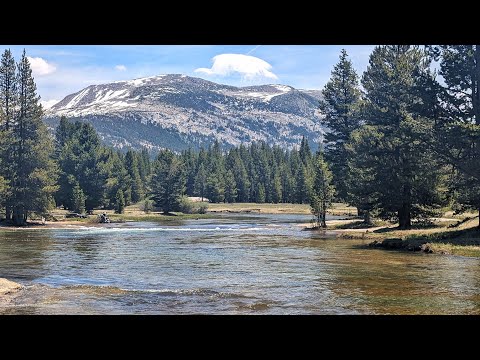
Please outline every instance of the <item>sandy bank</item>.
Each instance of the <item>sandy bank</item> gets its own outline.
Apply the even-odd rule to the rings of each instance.
[[[3,278],[0,278],[0,298],[6,295],[15,293],[16,292],[22,289],[22,285],[19,284],[8,280]]]
[[[104,224],[95,223],[74,221],[70,221],[66,220],[67,221],[57,221],[59,222],[46,221],[45,224],[35,223],[31,223],[26,226],[22,227],[8,226],[0,226],[0,230],[20,231],[24,230],[49,229],[65,229],[80,228],[98,226],[100,227]]]

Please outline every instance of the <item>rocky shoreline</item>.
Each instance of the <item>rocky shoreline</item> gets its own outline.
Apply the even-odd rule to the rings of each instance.
[[[15,282],[2,278],[0,278],[0,300],[4,297],[15,293],[23,289],[23,286]]]
[[[418,251],[426,253],[434,253],[434,251],[431,244],[426,241],[405,241],[400,238],[391,238],[381,241],[375,240],[367,245],[370,248],[380,248],[390,250]]]

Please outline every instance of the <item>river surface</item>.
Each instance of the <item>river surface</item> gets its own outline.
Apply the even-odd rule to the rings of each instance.
[[[218,219],[190,220],[175,222],[136,222],[78,229],[40,229],[10,231],[0,230],[0,276],[22,284],[26,287],[9,302],[0,303],[0,314],[480,314],[480,259],[466,257],[397,252],[360,248],[364,241],[335,239],[335,234],[303,231],[300,223],[310,222],[310,215],[275,215],[222,216]]]

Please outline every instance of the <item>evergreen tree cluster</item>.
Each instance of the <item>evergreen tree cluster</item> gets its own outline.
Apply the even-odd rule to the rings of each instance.
[[[90,211],[96,208],[115,209],[117,213],[122,213],[125,207],[145,199],[151,174],[151,161],[147,149],[138,152],[130,149],[125,153],[103,146],[100,138],[91,124],[79,121],[72,123],[62,117],[56,130],[54,158],[58,164],[59,172],[58,182],[59,188],[55,195],[56,206],[63,206],[67,209],[77,212]]]
[[[56,180],[56,165],[51,156],[53,152],[53,142],[42,119],[43,113],[39,100],[29,61],[24,51],[17,65],[10,50],[6,50],[1,56],[0,65],[0,205],[4,209],[6,221],[11,221],[16,225],[24,225],[30,213],[44,214],[54,205],[53,196],[57,189]]]
[[[0,205],[6,220],[24,226],[30,213],[44,214],[56,205],[80,213],[98,208],[113,209],[119,214],[129,205],[143,200],[146,212],[156,208],[166,213],[185,207],[185,195],[205,198],[212,202],[309,203],[319,226],[325,226],[325,212],[334,199],[356,206],[366,222],[370,222],[371,215],[398,222],[401,228],[409,228],[413,221],[427,219],[449,207],[457,211],[472,210],[480,211],[480,47],[472,45],[412,46],[406,45],[375,46],[366,71],[359,77],[344,50],[320,100],[321,122],[327,130],[322,150],[313,155],[305,138],[297,149],[289,150],[259,142],[222,151],[218,142],[200,151],[186,150],[179,154],[163,149],[152,162],[148,150],[122,152],[102,145],[100,137],[89,122],[78,121],[73,123],[62,117],[53,139],[42,120],[43,114],[29,62],[24,51],[18,64],[7,49],[0,59]],[[438,62],[438,73],[432,70],[432,61]]]
[[[185,168],[185,191],[187,195],[205,198],[214,203],[224,202],[289,203],[309,203],[314,176],[314,159],[307,140],[303,138],[298,149],[285,150],[277,146],[270,146],[264,142],[257,142],[247,146],[241,145],[222,153],[218,141],[207,149],[201,148],[199,152],[189,150],[181,152],[180,159]]]
[[[321,121],[328,129],[325,139],[324,154],[333,174],[333,183],[337,190],[337,200],[356,206],[366,222],[370,222],[370,213],[385,219],[398,221],[400,228],[410,228],[414,219],[421,220],[437,214],[448,205],[459,210],[472,209],[480,211],[480,50],[476,45],[450,45],[425,47],[404,45],[376,46],[370,57],[368,66],[362,77],[358,77],[345,51],[341,53],[339,63],[334,67],[330,81],[325,86],[320,107],[324,115]],[[439,73],[432,71],[431,62],[438,61],[440,65]]]

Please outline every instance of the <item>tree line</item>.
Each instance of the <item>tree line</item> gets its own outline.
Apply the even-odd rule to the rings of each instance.
[[[324,156],[332,171],[337,200],[344,201],[358,208],[368,223],[372,214],[384,219],[397,220],[401,228],[410,228],[413,219],[422,220],[441,213],[448,206],[457,211],[469,210],[480,211],[480,47],[475,45],[410,46],[405,45],[376,46],[370,56],[367,70],[359,78],[345,50],[341,52],[339,63],[333,69],[330,81],[325,86],[320,107],[324,116],[321,121],[328,129],[324,144]]]
[[[24,224],[30,212],[43,213],[57,205],[78,212],[107,207],[121,213],[126,205],[140,201],[153,201],[155,206],[165,212],[177,211],[182,208],[183,195],[203,197],[212,202],[309,203],[320,226],[325,224],[325,214],[332,201],[342,201],[356,207],[367,223],[373,216],[395,221],[403,228],[409,228],[414,220],[428,219],[449,207],[457,211],[472,209],[480,211],[480,49],[476,45],[426,46],[391,45],[374,47],[367,70],[359,77],[346,52],[342,52],[323,91],[323,97],[319,104],[322,116],[320,120],[326,129],[323,145],[315,155],[311,151],[308,143],[304,138],[296,149],[289,150],[259,142],[222,150],[218,142],[206,149],[184,151],[178,154],[163,149],[153,160],[147,150],[122,152],[102,145],[101,140],[92,125],[79,121],[72,123],[62,117],[53,139],[42,121],[42,111],[25,51],[17,65],[8,49],[1,56],[0,75],[0,200],[6,219],[18,225]]]

